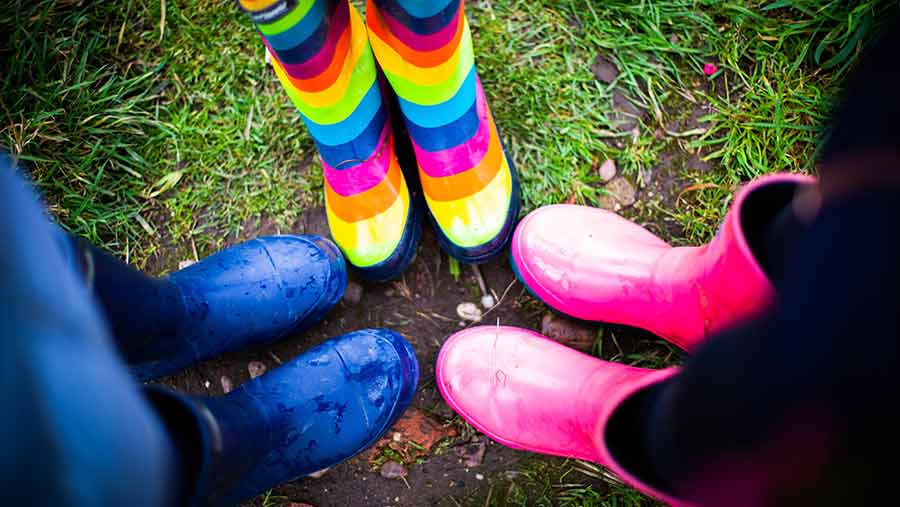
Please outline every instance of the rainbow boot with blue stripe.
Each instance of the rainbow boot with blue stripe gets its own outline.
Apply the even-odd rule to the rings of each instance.
[[[376,66],[365,25],[357,10],[345,0],[240,0],[240,4],[255,23],[272,57],[275,73],[300,114],[319,150],[324,171],[326,208],[331,235],[349,262],[366,278],[379,281],[395,278],[406,268],[413,258],[420,235],[420,216],[397,153],[397,144],[391,119],[391,102],[383,92],[383,80]],[[414,170],[414,164],[409,163],[406,170]]]
[[[427,2],[412,0],[368,0],[366,19],[373,51],[396,95],[414,148],[422,190],[440,243],[454,258],[467,263],[484,262],[502,253],[510,239],[519,213],[519,192],[515,168],[502,143],[475,67],[471,32],[465,16],[463,0],[436,0]]]

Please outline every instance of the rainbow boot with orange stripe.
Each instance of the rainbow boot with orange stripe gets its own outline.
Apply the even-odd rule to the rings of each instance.
[[[502,143],[475,68],[472,39],[462,0],[435,0],[427,2],[411,0],[368,0],[366,18],[373,52],[396,94],[415,151],[422,188],[439,241],[450,254],[461,261],[471,263],[484,262],[502,253],[512,234],[519,210],[519,191],[515,168]]]
[[[254,22],[273,57],[272,63],[277,76],[300,113],[319,150],[324,172],[326,206],[331,235],[349,262],[367,279],[384,280],[398,276],[412,260],[421,234],[420,218],[395,149],[396,141],[392,127],[389,96],[384,93],[384,85],[377,69],[363,20],[347,0],[239,0]]]

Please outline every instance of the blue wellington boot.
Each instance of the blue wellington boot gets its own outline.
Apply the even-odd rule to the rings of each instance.
[[[181,270],[159,278],[149,277],[90,245],[80,244],[76,255],[86,279],[104,309],[116,342],[135,375],[142,381],[171,374],[200,361],[228,352],[273,341],[316,324],[339,302],[346,285],[346,269],[342,255],[333,243],[317,235],[262,237],[230,247]]]
[[[414,351],[402,336],[388,329],[371,329],[353,332],[327,341],[269,373],[248,382],[226,395],[218,397],[198,397],[183,395],[159,386],[147,386],[146,393],[163,420],[181,455],[184,504],[195,506],[237,505],[274,487],[347,460],[374,444],[406,409],[415,391],[418,379],[418,366]]]

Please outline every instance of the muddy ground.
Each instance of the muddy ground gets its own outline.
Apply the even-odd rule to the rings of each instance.
[[[323,323],[306,332],[269,346],[229,354],[200,364],[163,382],[188,393],[203,395],[223,395],[222,376],[227,377],[235,387],[250,379],[248,364],[256,360],[272,370],[328,338],[366,327],[389,327],[403,334],[416,350],[421,370],[420,385],[411,406],[442,428],[446,438],[425,457],[412,464],[405,479],[386,479],[379,474],[377,467],[384,459],[370,454],[357,457],[328,471],[321,478],[306,478],[278,487],[272,494],[279,499],[274,505],[304,502],[317,507],[359,505],[405,505],[409,506],[456,505],[482,505],[488,496],[495,499],[522,485],[515,482],[524,461],[538,459],[547,460],[555,466],[563,461],[552,458],[540,458],[496,444],[477,434],[456,416],[442,399],[434,382],[434,368],[439,349],[448,336],[468,325],[458,317],[456,309],[460,302],[479,303],[482,293],[472,267],[462,265],[457,280],[451,275],[447,256],[439,250],[428,227],[414,262],[399,281],[374,284],[351,280],[363,288],[358,302],[347,296]],[[506,257],[479,267],[484,281],[500,303],[484,315],[484,323],[510,325],[539,330],[547,309],[533,299],[516,279]],[[603,349],[627,353],[643,348],[656,346],[651,337],[641,332],[615,326],[616,345],[609,344]],[[323,209],[309,211],[296,225],[294,233],[328,234]],[[487,443],[482,464],[467,467],[455,447],[479,441]],[[602,481],[585,476],[580,481],[598,488],[606,487]],[[260,497],[253,504],[263,505]]]

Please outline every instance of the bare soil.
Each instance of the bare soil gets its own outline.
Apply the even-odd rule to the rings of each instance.
[[[414,262],[400,280],[376,284],[350,279],[363,287],[359,302],[343,300],[324,322],[304,333],[268,346],[228,354],[202,363],[164,380],[165,384],[188,393],[200,395],[223,395],[224,391],[221,379],[226,376],[234,387],[251,379],[247,365],[253,361],[262,362],[270,371],[328,338],[366,327],[389,327],[403,334],[416,350],[421,370],[420,384],[412,405],[440,424],[457,426],[457,435],[437,446],[428,457],[411,467],[406,479],[386,479],[380,475],[366,455],[361,455],[328,471],[320,478],[305,478],[277,487],[272,494],[280,499],[276,505],[304,502],[318,507],[360,505],[395,505],[416,506],[480,504],[487,495],[496,496],[511,488],[523,460],[542,459],[557,465],[564,461],[513,450],[488,441],[483,464],[467,468],[453,447],[468,443],[476,433],[459,419],[441,398],[434,381],[434,368],[439,349],[448,336],[473,323],[461,321],[455,309],[460,302],[479,303],[482,295],[476,276],[470,266],[461,265],[458,280],[450,274],[447,255],[440,251],[430,231],[426,231]],[[547,311],[516,279],[505,257],[479,267],[484,280],[499,302],[484,318],[483,323],[510,325],[539,330]],[[315,209],[307,212],[295,225],[294,233],[327,233],[323,210]],[[627,354],[648,337],[639,331],[616,327],[618,344]],[[159,267],[170,271],[176,269],[177,259],[168,259]],[[270,231],[247,231],[249,237]],[[254,500],[253,505],[262,505],[262,498]]]

